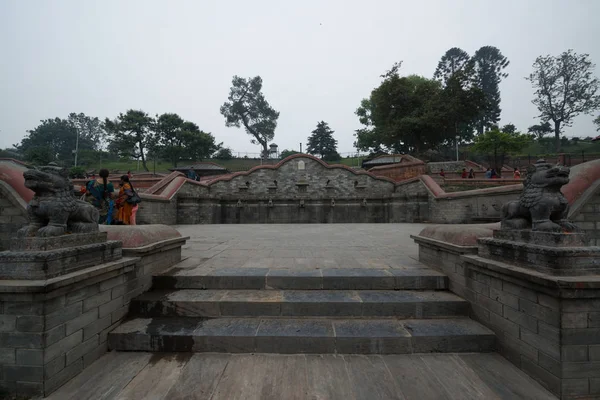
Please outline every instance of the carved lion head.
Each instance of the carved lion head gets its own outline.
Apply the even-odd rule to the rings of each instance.
[[[58,167],[60,166],[50,164],[50,165],[39,167],[25,171],[23,175],[25,179],[24,185],[36,193],[47,192],[56,192],[63,191],[71,185],[68,176],[68,171],[64,168]]]
[[[540,160],[527,169],[527,178],[524,184],[526,186],[533,185],[537,187],[554,187],[559,188],[569,182],[570,169],[567,167],[559,165],[553,165],[550,163],[545,162],[545,160]]]

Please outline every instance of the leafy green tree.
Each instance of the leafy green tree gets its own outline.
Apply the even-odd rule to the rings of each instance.
[[[506,133],[513,134],[517,132],[516,126],[514,124],[510,123],[505,125],[501,128],[501,131]]]
[[[415,75],[400,77],[397,71],[386,77],[379,87],[373,90],[369,99],[363,100],[356,112],[361,122],[367,127],[356,131],[357,138],[356,145],[360,151],[379,150],[385,148],[395,152],[404,151],[418,151],[431,147],[440,143],[440,121],[438,113],[439,109],[434,106],[442,90],[440,82]]]
[[[221,148],[215,153],[214,158],[216,159],[225,160],[229,160],[233,159],[232,149],[228,148]]]
[[[578,54],[569,50],[555,57],[549,55],[537,57],[533,65],[533,71],[527,79],[532,83],[536,96],[532,102],[537,105],[542,121],[554,121],[554,130],[556,151],[559,152],[561,144],[560,135],[563,126],[571,126],[574,118],[580,114],[591,114],[600,109],[600,81],[592,75],[595,66],[591,61],[588,54]]]
[[[520,151],[528,145],[532,140],[532,136],[521,134],[518,132],[512,133],[502,132],[497,129],[493,129],[475,137],[472,149],[475,153],[488,156],[490,165],[500,174],[506,155]]]
[[[455,72],[446,82],[445,88],[438,81],[414,75],[401,78],[396,69],[384,75],[384,79],[380,86],[374,89],[368,99],[363,99],[360,106],[356,111],[363,128],[356,131],[355,147],[361,151],[384,152],[419,152],[435,148],[443,144],[454,143],[456,135],[467,141],[472,134],[474,118],[478,115],[483,104],[483,95],[480,90],[468,84],[468,76],[460,71]]]
[[[337,153],[337,141],[333,136],[334,131],[332,131],[326,122],[320,121],[317,125],[316,129],[312,131],[312,134],[308,137],[306,150],[308,154],[317,155],[323,159],[328,156],[334,156],[334,153]]]
[[[75,127],[67,120],[59,118],[42,120],[40,125],[32,130],[27,131],[28,135],[23,138],[20,144],[16,146],[19,151],[24,154],[25,160],[37,163],[48,162],[60,162],[68,165],[73,158],[73,154],[76,146],[77,134]],[[81,145],[84,146],[83,140]]]
[[[485,97],[482,91],[471,84],[471,76],[469,71],[459,70],[447,79],[444,87],[439,97],[439,101],[434,102],[441,124],[440,131],[442,138],[447,138],[451,141],[457,136],[463,141],[468,141],[472,140],[476,120],[481,111],[485,106]]]
[[[209,157],[221,148],[222,143],[217,144],[213,135],[209,133],[200,130],[196,124],[188,121],[183,124],[182,129],[182,142],[185,149],[185,155],[191,160],[200,161]]]
[[[68,121],[76,129],[80,143],[80,148],[87,149],[98,150],[102,149],[104,138],[105,140],[106,133],[103,127],[102,121],[97,117],[92,117],[88,116],[83,113],[70,113],[68,117]]]
[[[253,138],[250,142],[262,145],[262,155],[268,154],[268,143],[273,140],[279,114],[269,105],[262,92],[262,78],[258,76],[246,79],[238,76],[234,76],[230,90],[228,101],[223,104],[220,109],[221,114],[225,117],[227,127],[239,127],[243,126],[247,134],[251,135]]]
[[[465,70],[471,68],[470,57],[467,52],[457,47],[453,47],[444,54],[439,62],[434,74],[434,78],[444,84],[459,71],[465,72]]]
[[[499,84],[503,78],[507,78],[508,74],[502,71],[509,65],[508,59],[502,54],[498,48],[491,46],[485,46],[477,50],[473,56],[471,61],[474,69],[476,86],[482,90],[485,96],[485,106],[478,117],[477,128],[479,134],[483,133],[484,129],[489,128],[500,120],[500,112],[501,114]]]
[[[105,129],[112,135],[114,147],[119,150],[121,154],[126,154],[133,157],[137,157],[141,158],[144,170],[149,171],[146,162],[146,153],[148,144],[152,141],[152,136],[151,129],[154,124],[154,119],[143,111],[130,109],[125,114],[120,113],[115,120],[106,119],[104,123]]]
[[[594,121],[594,122],[597,126],[597,131],[600,131],[600,116],[598,116]]]
[[[544,136],[553,132],[553,130],[549,122],[547,121],[539,124],[533,125],[528,128],[528,133],[535,135],[535,137],[539,140],[543,138]]]
[[[284,159],[290,156],[295,154],[299,154],[299,152],[294,150],[284,149],[286,150],[281,151],[280,154],[280,158],[283,159]]]
[[[184,121],[178,114],[172,113],[165,113],[157,117],[153,129],[156,136],[156,140],[159,146],[159,151],[162,156],[170,161],[175,168],[178,162],[185,154],[186,150],[183,141],[183,127]]]

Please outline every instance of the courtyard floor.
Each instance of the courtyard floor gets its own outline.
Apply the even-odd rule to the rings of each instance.
[[[495,353],[477,354],[349,355],[306,355],[178,353],[110,352],[49,397],[53,399],[283,399],[419,399],[552,399],[556,398],[501,356]],[[425,224],[332,224],[328,225],[184,225],[175,227],[184,235],[191,237],[183,250],[185,260],[177,273],[193,275],[203,271],[224,268],[258,268],[281,269],[334,268],[421,269],[425,267],[417,261],[417,247],[410,238],[410,234],[418,234]]]

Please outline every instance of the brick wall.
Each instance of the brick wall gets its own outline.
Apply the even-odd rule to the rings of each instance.
[[[468,223],[479,220],[483,221],[487,219],[499,220],[501,216],[501,206],[507,202],[518,199],[521,189],[503,193],[487,194],[481,193],[468,196],[446,197],[437,198],[433,196],[429,196],[429,213],[431,222],[442,223]]]
[[[400,163],[391,165],[376,167],[370,169],[369,172],[375,175],[380,176],[387,177],[396,181],[400,181],[412,178],[414,178],[427,173],[427,169],[425,163]]]
[[[112,263],[99,274],[88,274],[81,280],[51,288],[42,285],[36,293],[0,293],[0,367],[1,371],[0,398],[8,393],[26,396],[48,395],[80,372],[107,351],[107,336],[126,316],[130,300],[151,287],[152,273],[172,265],[181,259],[181,243],[140,253],[125,249],[124,253],[136,253],[140,258],[125,258]]]
[[[497,351],[561,399],[600,398],[600,313],[597,308],[600,301],[600,286],[584,282],[587,278],[581,277],[579,282],[567,277],[563,282],[558,282],[559,278],[540,278],[539,274],[516,273],[503,264],[476,256],[477,248],[456,246],[430,239],[414,238],[419,245],[419,257],[420,261],[448,275],[450,290],[472,303],[471,317],[494,331],[497,337]]]
[[[7,250],[9,244],[5,242],[12,238],[13,238],[16,231],[27,223],[27,216],[25,206],[18,203],[17,199],[14,195],[11,188],[7,185],[0,181],[0,251]]]
[[[591,191],[590,195],[582,198],[582,203],[579,208],[578,211],[571,215],[572,220],[579,228],[585,232],[590,239],[591,245],[600,246],[600,184],[596,184],[592,188],[588,189]]]

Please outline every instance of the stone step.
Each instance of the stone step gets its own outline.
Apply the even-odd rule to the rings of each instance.
[[[138,318],[127,321],[108,335],[109,349],[119,351],[192,352],[261,353],[287,353],[392,354],[458,352],[484,352],[493,351],[495,346],[495,336],[490,330],[469,318],[425,319],[344,319],[230,318],[224,317],[215,319],[197,318]]]
[[[256,268],[222,268],[211,270],[202,269],[192,270],[174,268],[162,274],[153,277],[153,288],[158,289],[279,289],[302,290],[397,290],[412,289],[425,290],[448,289],[448,279],[446,275],[431,269],[424,267],[422,268],[392,269],[374,269],[369,268],[355,269],[332,268],[303,270]]]
[[[469,302],[451,293],[443,291],[426,291],[404,290],[393,291],[367,290],[209,290],[182,289],[174,291],[157,290],[145,293],[133,300],[130,306],[130,315],[141,317],[247,317],[272,316],[295,317],[375,317],[420,318],[460,316],[468,315]]]

